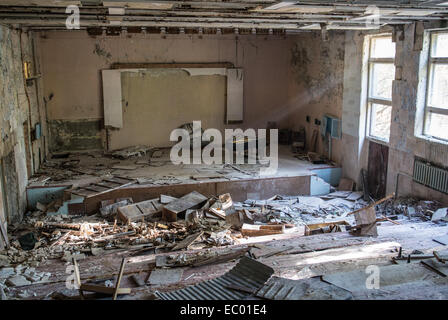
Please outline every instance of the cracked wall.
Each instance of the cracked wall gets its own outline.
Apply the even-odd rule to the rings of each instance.
[[[446,142],[430,140],[421,135],[418,114],[424,106],[424,94],[422,95],[424,89],[421,85],[426,73],[426,60],[424,50],[414,50],[414,24],[404,26],[404,37],[396,42],[396,55],[395,62],[396,70],[401,69],[393,83],[392,102],[392,116],[387,186],[387,193],[394,192],[396,188],[397,173],[404,173],[399,177],[398,188],[399,195],[408,195],[422,198],[438,200],[448,205],[448,195],[439,192],[412,181],[407,175],[413,176],[414,157],[420,157],[438,165],[447,167],[448,161],[448,146]],[[426,25],[425,30],[436,26]],[[425,38],[426,43],[429,38]]]
[[[26,197],[25,192],[29,176],[37,170],[45,154],[44,140],[45,132],[45,116],[39,107],[37,81],[29,81],[27,85],[24,79],[23,61],[31,62],[32,69],[32,75],[36,75],[37,68],[34,64],[34,56],[32,38],[32,34],[26,34],[0,25],[0,136],[0,154],[3,176],[3,187],[6,197],[4,203],[5,215],[8,223],[15,223],[20,221],[26,209]],[[32,133],[37,123],[41,124],[43,136],[38,139]]]
[[[448,144],[441,142],[431,141],[421,136],[418,130],[423,106],[424,96],[424,89],[422,85],[425,81],[426,69],[424,51],[414,49],[414,25],[406,25],[404,32],[404,38],[397,40],[395,61],[396,73],[396,78],[393,83],[392,94],[392,116],[389,146],[389,153],[386,194],[397,191],[399,196],[411,196],[426,199],[433,199],[448,204],[448,195],[439,192],[414,182],[411,177],[413,173],[414,157],[418,156],[438,165],[444,166],[448,165]],[[360,184],[360,172],[362,168],[367,169],[369,141],[366,137],[366,79],[364,75],[367,71],[363,64],[364,38],[367,33],[354,32],[347,32],[344,79],[343,124],[343,154],[342,158],[343,176],[347,176]],[[397,175],[399,175],[398,189],[396,189]],[[425,26],[426,30],[432,26]]]
[[[311,144],[312,135],[314,130],[319,131],[319,125],[314,124],[315,119],[321,121],[324,115],[328,115],[341,118],[342,114],[343,81],[344,73],[345,33],[332,30],[329,34],[329,41],[322,41],[320,32],[305,33],[298,37],[291,49],[291,56],[290,65],[293,75],[290,90],[294,100],[291,113],[290,126],[294,128],[301,126],[305,127],[306,131],[307,145]],[[342,141],[338,139],[332,139],[332,159],[340,164],[342,155]],[[317,147],[317,151],[322,154],[328,155],[328,140],[322,138],[319,132]],[[306,122],[306,116],[310,116],[310,122]]]

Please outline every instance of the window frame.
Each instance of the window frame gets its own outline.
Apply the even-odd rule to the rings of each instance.
[[[366,100],[367,106],[367,138],[375,140],[388,144],[390,139],[390,136],[386,139],[372,134],[373,109],[373,104],[378,104],[387,106],[392,108],[392,91],[391,94],[391,98],[389,99],[373,96],[373,69],[375,64],[390,64],[395,67],[395,52],[394,57],[390,58],[373,58],[372,53],[373,43],[374,39],[383,38],[390,38],[392,41],[392,34],[381,34],[379,35],[373,35],[369,37],[367,63],[367,96]]]
[[[434,30],[429,32],[429,41],[426,76],[425,102],[424,109],[423,122],[422,135],[427,138],[445,142],[448,142],[448,139],[431,135],[431,134],[426,133],[429,122],[429,113],[439,114],[448,116],[448,109],[439,108],[435,107],[429,105],[429,101],[430,91],[432,89],[434,73],[434,68],[437,64],[441,65],[448,64],[448,55],[445,57],[432,57],[434,36],[436,34],[448,34],[448,30]]]

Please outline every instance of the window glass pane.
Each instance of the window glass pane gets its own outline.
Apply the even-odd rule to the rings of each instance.
[[[434,33],[433,32],[431,42],[432,40],[431,56],[434,57],[448,57],[448,33]]]
[[[369,96],[374,97],[382,98],[391,100],[392,96],[392,82],[395,76],[395,68],[394,64],[388,63],[371,63],[371,90]]]
[[[390,132],[391,117],[392,107],[384,105],[376,104],[371,104],[371,122],[370,135],[379,139],[387,141],[389,140]]]
[[[430,86],[428,92],[428,104],[433,107],[448,109],[448,64],[433,64],[431,69],[430,80]]]
[[[448,140],[448,115],[436,114],[437,113],[428,112],[427,115],[425,126],[425,134],[427,135],[431,135],[431,136]]]
[[[371,43],[371,52],[370,54],[371,58],[394,58],[395,54],[395,45],[392,41],[392,37],[380,37],[378,38],[372,38]]]

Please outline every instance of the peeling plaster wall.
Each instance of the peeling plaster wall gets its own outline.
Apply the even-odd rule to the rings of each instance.
[[[414,157],[418,156],[436,164],[444,166],[448,166],[448,144],[440,142],[431,141],[419,136],[421,132],[415,131],[416,123],[418,112],[423,106],[419,99],[423,89],[421,86],[426,70],[424,66],[425,59],[420,60],[425,51],[414,51],[414,25],[406,25],[404,32],[404,40],[396,42],[396,51],[395,66],[402,69],[402,78],[394,81],[393,86],[392,105],[393,103],[387,185],[387,193],[395,191],[397,173],[401,172],[412,176],[413,172]],[[398,195],[410,195],[422,198],[439,200],[448,205],[448,195],[436,191],[414,182],[402,174],[399,178]]]
[[[26,196],[25,192],[29,177],[39,166],[45,152],[38,152],[43,146],[43,138],[31,141],[30,134],[31,130],[25,130],[25,127],[32,129],[38,123],[43,124],[45,118],[38,106],[36,83],[30,82],[29,86],[25,85],[22,60],[31,62],[32,69],[34,64],[32,34],[26,34],[0,25],[0,132],[1,130],[0,156],[4,181],[3,187],[6,195],[6,209],[8,223],[20,222],[26,209]],[[27,168],[27,153],[28,157],[29,168]],[[33,69],[32,74],[36,74],[36,69]],[[41,134],[45,135],[43,130]]]
[[[426,72],[425,60],[423,51],[414,51],[414,25],[407,25],[405,29],[404,40],[396,42],[396,52],[395,65],[397,69],[401,68],[402,77],[393,81],[391,136],[390,135],[387,183],[387,194],[395,192],[397,175],[399,172],[398,196],[412,196],[425,199],[436,199],[448,205],[448,195],[439,192],[412,181],[413,168],[415,155],[431,162],[444,166],[448,165],[448,145],[440,142],[430,141],[418,136],[420,132],[414,130],[420,127],[418,121],[422,106],[421,99],[424,99],[424,90],[422,86]],[[363,69],[364,38],[366,34],[352,31],[346,34],[343,107],[343,152],[342,159],[343,175],[352,179],[360,184],[360,172],[361,168],[367,169],[369,140],[365,136],[366,124],[366,83],[365,74],[367,70]]]
[[[244,123],[237,125],[229,125],[228,128],[266,128],[269,121],[276,121],[279,128],[288,128],[306,124],[305,119],[306,114],[321,119],[325,112],[341,117],[343,64],[343,33],[334,33],[335,39],[323,44],[318,33],[310,32],[292,36],[241,36],[237,38],[233,35],[204,35],[202,39],[195,35],[166,35],[165,39],[160,35],[150,35],[134,34],[126,36],[103,36],[91,37],[84,31],[40,32],[39,45],[42,59],[44,79],[44,95],[48,110],[48,119],[52,134],[51,145],[53,151],[90,149],[101,144],[106,146],[104,129],[80,133],[72,122],[87,121],[103,124],[103,112],[101,78],[101,70],[109,68],[112,63],[217,63],[231,62],[235,67],[244,69]],[[335,155],[339,154],[340,142],[334,140],[333,149]],[[87,142],[84,146],[80,143],[83,139]],[[299,56],[304,49],[306,56]],[[55,135],[59,132],[63,133],[62,137]],[[312,131],[307,133],[310,140]],[[310,65],[303,70],[305,63]]]
[[[357,31],[347,31],[345,39],[345,46],[343,92],[342,115],[342,145],[341,152],[342,176],[349,178],[356,182],[357,186],[361,186],[360,170],[367,167],[368,145],[369,141],[365,139],[366,127],[366,107],[367,65],[363,61],[365,52],[364,43],[365,34]]]
[[[344,73],[345,36],[344,32],[331,31],[329,35],[329,41],[322,41],[320,32],[305,33],[298,37],[291,49],[291,65],[293,76],[293,80],[290,85],[290,90],[293,100],[290,122],[290,126],[294,128],[305,126],[307,139],[307,145],[310,146],[313,130],[319,131],[319,126],[314,123],[314,119],[322,120],[324,115],[330,115],[341,119],[342,115],[343,81]],[[332,139],[332,159],[340,164],[342,157],[342,139]],[[328,144],[319,133],[317,147],[317,151],[328,156]],[[306,115],[310,116],[310,123],[306,122]]]

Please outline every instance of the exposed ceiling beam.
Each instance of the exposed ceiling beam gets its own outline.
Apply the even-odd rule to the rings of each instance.
[[[367,5],[377,5],[380,11],[380,24],[400,24],[418,21],[448,20],[448,7],[443,0],[391,0],[387,1],[363,0],[344,1],[340,0],[317,0],[285,1],[281,2],[273,0],[215,0],[166,1],[162,0],[139,1],[99,0],[84,0],[76,1],[54,0],[0,0],[0,23],[11,24],[27,27],[52,27],[59,28],[65,24],[65,20],[68,16],[65,11],[67,5],[74,4],[79,6],[81,26],[86,27],[108,26],[113,25],[150,27],[154,26],[175,27],[234,27],[279,28],[298,29],[303,27],[303,23],[312,24],[316,23],[348,25],[361,27],[371,17],[371,13],[366,11]]]

